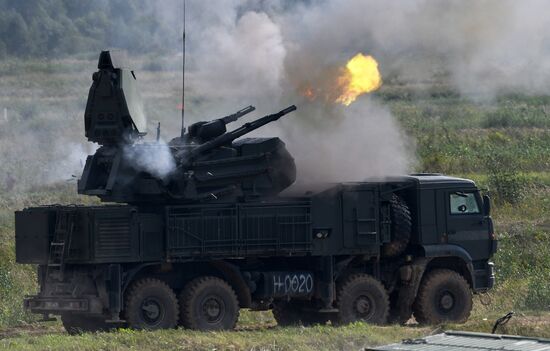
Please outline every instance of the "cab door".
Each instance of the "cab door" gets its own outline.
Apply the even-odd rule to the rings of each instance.
[[[489,224],[482,211],[482,202],[478,190],[451,190],[445,191],[446,215],[446,235],[449,244],[454,244],[463,247],[471,256],[473,260],[486,259],[490,251]]]

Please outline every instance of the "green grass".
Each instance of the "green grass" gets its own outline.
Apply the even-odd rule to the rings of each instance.
[[[495,320],[499,315],[484,316],[473,315],[465,325],[443,325],[436,327],[420,327],[415,325],[403,326],[394,325],[386,326],[374,326],[359,322],[347,326],[335,327],[329,325],[309,327],[278,327],[273,325],[273,320],[268,318],[261,323],[256,321],[240,323],[236,331],[216,332],[202,332],[179,329],[149,332],[124,329],[108,333],[91,333],[75,336],[66,335],[56,323],[39,326],[31,325],[16,330],[12,330],[0,340],[0,348],[12,350],[176,350],[263,350],[267,351],[292,350],[359,350],[363,348],[396,342],[406,339],[419,338],[429,334],[439,333],[445,330],[465,330],[483,332],[490,332]],[[550,315],[533,312],[527,317],[520,314],[498,330],[499,333],[518,334],[527,336],[550,337]],[[246,316],[259,313],[244,312]],[[0,336],[4,332],[0,328]]]
[[[185,330],[167,330],[151,332],[136,331],[125,329],[112,333],[86,334],[79,336],[70,336],[54,333],[38,336],[21,336],[0,340],[0,348],[15,350],[148,350],[281,350],[359,350],[365,347],[400,341],[403,338],[416,338],[430,332],[430,328],[404,328],[397,326],[380,327],[358,323],[347,326],[335,328],[330,326],[280,328],[278,327],[226,332],[200,332]]]

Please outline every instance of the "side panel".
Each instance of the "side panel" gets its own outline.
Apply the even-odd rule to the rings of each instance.
[[[436,205],[436,191],[433,189],[422,189],[419,193],[419,211],[421,218],[421,235],[417,240],[411,239],[416,243],[426,245],[438,243],[437,212],[438,208]]]
[[[311,211],[312,225],[312,231],[313,245],[312,254],[317,255],[333,255],[342,253],[343,247],[342,222],[342,199],[338,188],[326,191],[315,195],[312,199]]]
[[[176,260],[188,257],[222,257],[306,254],[310,251],[311,241],[311,231],[310,204],[306,202],[290,202],[292,203],[252,204],[193,206],[176,206],[167,208],[167,258]]]
[[[359,249],[364,252],[374,253],[378,253],[380,244],[379,231],[379,201],[377,188],[345,189],[342,194],[344,247],[348,249],[358,250]]]
[[[51,238],[55,229],[55,208],[30,208],[15,213],[15,234],[16,262],[27,264],[46,264],[48,261],[49,250]]]
[[[141,259],[144,261],[158,261],[163,259],[165,250],[165,239],[164,235],[165,231],[165,227],[163,221],[163,216],[155,213],[140,213],[139,217],[140,241],[140,245]]]

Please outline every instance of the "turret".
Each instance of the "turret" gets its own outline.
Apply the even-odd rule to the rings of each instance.
[[[82,176],[78,183],[78,193],[97,196],[103,201],[139,204],[170,203],[185,203],[203,201],[232,201],[276,195],[295,181],[296,171],[294,160],[280,138],[240,138],[247,134],[277,120],[296,109],[294,104],[277,113],[264,116],[228,132],[226,125],[255,110],[254,106],[249,106],[231,115],[210,121],[198,122],[190,126],[183,138],[175,138],[167,145],[157,142],[147,143],[142,140],[146,123],[136,87],[134,72],[114,66],[109,52],[102,52],[98,64],[99,71],[94,73],[85,113],[85,128],[87,139],[102,145],[94,155],[88,157]]]
[[[238,138],[247,134],[269,123],[276,121],[280,118],[289,113],[296,110],[296,106],[292,105],[277,113],[265,116],[252,122],[247,123],[240,127],[230,132],[226,132],[201,145],[194,148],[190,151],[182,151],[177,156],[185,158],[190,161],[194,159],[198,156],[218,147],[229,144]]]

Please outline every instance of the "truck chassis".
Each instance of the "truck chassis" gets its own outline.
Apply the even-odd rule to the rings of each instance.
[[[138,329],[172,328],[181,325],[187,328],[206,330],[232,329],[235,325],[241,308],[272,311],[279,325],[326,323],[343,324],[358,320],[379,324],[390,322],[406,322],[413,314],[419,323],[462,322],[468,318],[472,305],[472,293],[486,292],[494,283],[493,264],[488,260],[496,249],[491,220],[488,214],[488,197],[482,201],[473,182],[450,177],[421,175],[381,181],[337,185],[311,196],[300,198],[279,198],[228,203],[152,206],[120,205],[98,206],[49,206],[30,208],[16,213],[16,250],[18,262],[38,264],[39,293],[26,299],[25,307],[35,313],[60,315],[68,332],[104,330],[123,325]],[[469,195],[475,200],[478,210],[459,218],[451,216],[445,198]],[[409,236],[399,233],[408,225]]]

